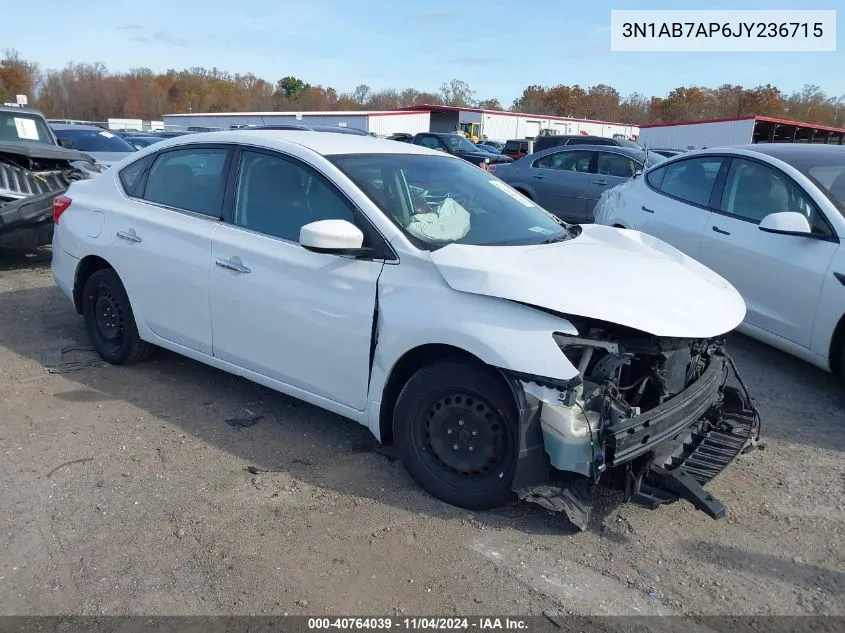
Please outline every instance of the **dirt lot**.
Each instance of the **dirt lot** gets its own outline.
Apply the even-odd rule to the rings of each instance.
[[[832,377],[741,336],[729,342],[763,416],[764,449],[742,457],[709,486],[728,507],[728,517],[716,522],[681,502],[654,512],[609,501],[606,512],[589,532],[575,533],[562,518],[534,506],[517,504],[496,512],[472,514],[435,501],[415,487],[400,464],[375,451],[365,428],[235,377],[163,351],[142,365],[124,368],[98,365],[90,352],[60,350],[88,343],[81,320],[52,284],[48,252],[34,259],[0,255],[0,614],[395,614],[540,613],[547,609],[586,614],[845,614],[845,397]],[[234,428],[225,422],[246,410],[264,416],[254,427]],[[247,466],[275,471],[253,475]],[[49,374],[44,363],[64,371]]]

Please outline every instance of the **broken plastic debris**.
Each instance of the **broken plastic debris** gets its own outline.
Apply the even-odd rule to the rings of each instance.
[[[264,417],[263,415],[257,415],[247,409],[244,409],[245,416],[231,418],[226,420],[226,423],[233,428],[247,428],[254,425]]]

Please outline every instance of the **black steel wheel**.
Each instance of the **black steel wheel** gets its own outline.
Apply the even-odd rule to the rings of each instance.
[[[139,336],[128,296],[118,275],[113,269],[102,269],[93,273],[84,286],[82,300],[83,316],[92,344],[103,359],[112,364],[130,364],[148,357],[153,348],[150,344],[141,340]]]
[[[517,456],[516,414],[512,396],[504,380],[492,371],[478,365],[457,361],[441,361],[422,368],[410,379],[399,395],[394,415],[394,438],[403,464],[418,484],[434,496],[450,504],[476,510],[493,508],[508,502],[512,496],[511,488]]]

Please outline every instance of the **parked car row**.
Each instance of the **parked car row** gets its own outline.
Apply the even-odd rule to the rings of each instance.
[[[448,153],[463,159],[485,169],[494,164],[512,163],[512,158],[500,154],[496,154],[479,147],[461,135],[448,133],[433,133],[429,132],[416,134],[410,143]]]
[[[674,156],[624,184],[604,193],[595,208],[595,222],[620,228],[640,230],[666,242],[720,274],[741,292],[748,310],[739,330],[829,371],[845,375],[845,250],[840,246],[845,234],[845,149],[839,146],[786,143],[691,151]]]

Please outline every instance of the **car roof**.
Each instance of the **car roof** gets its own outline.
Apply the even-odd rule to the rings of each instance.
[[[35,108],[24,106],[25,107],[12,106],[8,106],[0,103],[0,111],[5,112],[21,113],[29,115],[34,115],[43,118],[42,112]]]
[[[605,138],[595,135],[585,135],[569,134],[564,135],[545,135],[539,136],[533,140],[538,140],[542,138],[557,139],[584,138]]]
[[[533,157],[544,156],[550,154],[562,152],[583,151],[581,150],[607,152],[627,155],[635,157],[642,157],[645,152],[644,150],[632,147],[599,144],[601,145],[578,144],[576,145],[557,145],[528,155]]]
[[[661,165],[685,159],[716,154],[729,154],[745,156],[764,156],[787,163],[802,162],[820,156],[841,156],[845,161],[845,147],[841,146],[825,144],[793,143],[757,143],[753,144],[717,146],[686,151],[669,158]]]
[[[169,141],[168,146],[185,144],[218,142],[233,143],[243,143],[251,140],[266,147],[285,151],[289,143],[299,145],[324,156],[356,154],[418,154],[442,156],[449,156],[442,152],[415,145],[403,144],[387,139],[381,139],[367,135],[363,136],[355,134],[331,133],[302,130],[266,130],[242,129],[238,130],[190,134],[188,137],[178,137]]]
[[[838,151],[845,161],[845,147],[841,146],[826,144],[792,143],[759,143],[733,147],[723,149],[740,149],[768,155],[785,161],[796,160],[821,155],[835,155]]]
[[[67,131],[65,130],[85,130],[108,131],[104,128],[96,125],[88,124],[61,124],[51,123],[49,126],[55,130]]]

